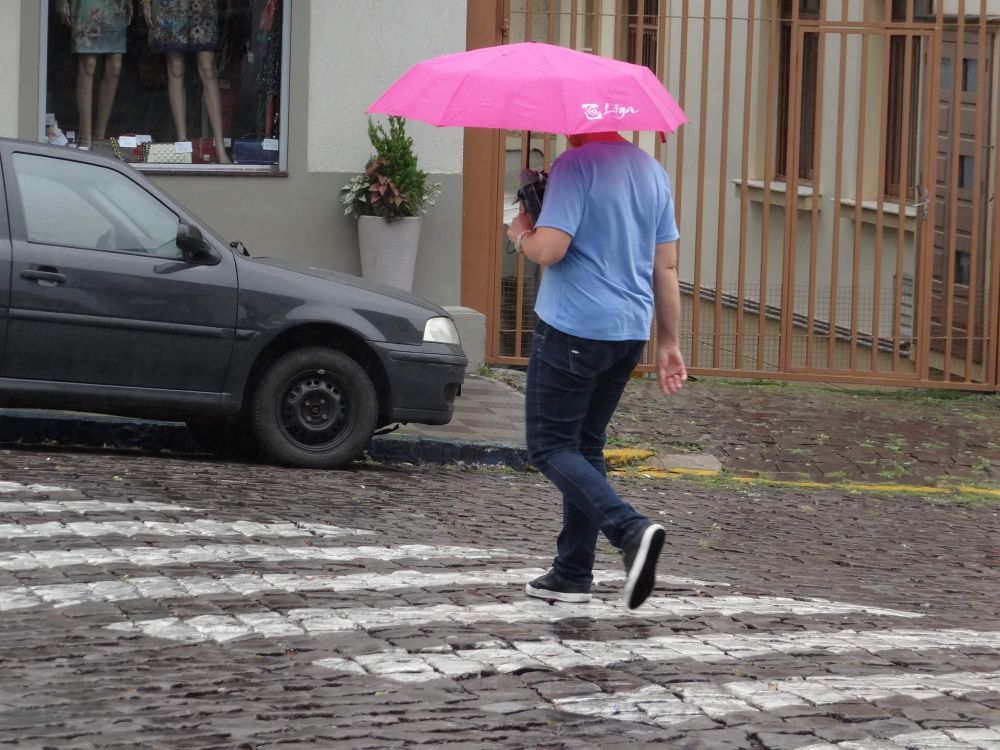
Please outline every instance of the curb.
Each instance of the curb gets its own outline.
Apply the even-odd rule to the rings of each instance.
[[[176,453],[203,453],[194,437],[183,423],[136,419],[99,415],[33,410],[0,409],[0,443],[10,445],[36,445],[99,448],[120,450],[165,451]]]
[[[502,465],[521,471],[531,468],[525,447],[511,444],[491,443],[453,438],[446,439],[404,435],[388,435],[374,437],[366,452],[373,460],[385,463],[474,464],[495,466]]]
[[[206,454],[184,423],[66,412],[34,410],[0,409],[0,444],[24,446],[36,445],[189,454]],[[531,467],[524,446],[459,439],[444,439],[404,435],[374,436],[366,451],[369,458],[382,463],[401,463],[506,465],[516,470],[523,470]]]

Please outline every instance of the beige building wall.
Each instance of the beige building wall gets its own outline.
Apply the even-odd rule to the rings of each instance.
[[[19,78],[21,49],[20,40],[20,24],[21,6],[16,2],[9,2],[5,8],[5,23],[0,26],[0,102],[4,102],[0,109],[0,137],[16,137],[18,132],[19,112]]]

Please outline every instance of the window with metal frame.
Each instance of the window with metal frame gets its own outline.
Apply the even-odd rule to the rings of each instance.
[[[886,197],[906,201],[915,199],[917,183],[920,177],[917,173],[917,158],[920,135],[920,107],[923,78],[922,62],[924,38],[913,35],[891,35],[890,39],[888,99],[886,105],[886,134],[885,175],[883,190]],[[905,23],[909,18],[916,23],[933,20],[932,0],[892,0],[890,19],[892,23]],[[910,124],[907,143],[903,143],[904,117]],[[907,186],[900,185],[904,160],[906,164]],[[908,48],[910,57],[908,78],[906,58]]]
[[[188,0],[48,0],[41,4],[41,33],[39,139],[58,145],[88,149],[132,164],[143,170],[272,172],[286,169],[289,7],[288,0]]]
[[[815,136],[818,72],[819,33],[806,31],[802,36],[801,63],[801,85],[798,92],[800,111],[798,141],[798,179],[810,183],[814,173],[813,157]],[[792,131],[789,120],[790,97],[793,73],[792,62],[793,7],[792,0],[781,0],[780,9],[779,53],[777,125],[775,163],[775,179],[784,180],[788,175],[788,140]],[[822,0],[799,0],[798,19],[821,19],[824,4]]]
[[[625,8],[625,28],[626,34],[625,57],[627,61],[643,65],[649,68],[654,74],[658,74],[658,30],[659,0],[627,0]]]

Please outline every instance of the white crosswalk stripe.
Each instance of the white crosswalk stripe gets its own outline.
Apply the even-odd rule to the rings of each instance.
[[[948,728],[937,730],[926,730],[895,735],[887,739],[872,739],[848,741],[837,743],[812,743],[797,750],[1000,750],[1000,724],[987,727]]]
[[[510,645],[457,651],[453,655],[476,667],[469,675],[514,671],[523,667],[563,669],[582,666],[608,666],[614,663],[644,661],[665,662],[686,659],[702,662],[726,662],[778,653],[795,654],[846,654],[861,652],[873,654],[894,649],[925,650],[934,649],[985,648],[1000,649],[1000,631],[940,630],[907,630],[897,629],[857,631],[847,629],[839,631],[794,631],[756,634],[728,634],[718,633],[660,636],[634,640],[591,641],[570,639],[514,642]],[[350,657],[357,663],[362,663],[368,673],[404,681],[430,680],[446,676],[436,670],[426,654],[396,650],[383,653],[385,663],[370,655],[363,661],[358,657]],[[343,668],[345,660],[317,660],[318,665],[336,669]]]
[[[77,490],[57,486],[41,484],[29,484],[27,485],[16,482],[8,481],[0,481],[0,493],[26,492],[40,494],[44,494],[70,492],[77,492]]]
[[[126,637],[138,634],[175,641],[224,643],[246,637],[283,638],[425,626],[436,623],[490,633],[489,623],[544,624],[579,618],[600,622],[675,620],[749,615],[799,618],[864,615],[866,629],[777,630],[728,633],[707,629],[643,638],[604,640],[553,638],[551,627],[542,630],[542,640],[513,640],[488,635],[475,643],[455,646],[447,642],[418,650],[396,648],[316,660],[315,665],[335,671],[411,684],[445,678],[463,679],[528,670],[677,662],[727,663],[777,655],[874,655],[887,651],[967,650],[976,653],[1000,649],[1000,631],[874,628],[871,618],[918,619],[923,613],[812,598],[723,594],[715,596],[655,596],[634,613],[621,605],[616,594],[584,605],[549,604],[520,594],[524,582],[544,572],[544,568],[475,567],[475,561],[548,559],[497,548],[439,545],[295,546],[291,543],[203,543],[174,548],[153,545],[33,551],[27,542],[67,536],[105,536],[332,538],[374,536],[371,531],[324,524],[203,519],[187,521],[53,521],[48,523],[0,524],[0,538],[22,541],[22,551],[0,552],[0,569],[18,572],[74,566],[127,565],[150,567],[212,563],[287,563],[292,572],[223,575],[143,576],[73,583],[38,584],[0,587],[0,611],[144,599],[165,600],[267,593],[397,591],[402,602],[408,589],[513,587],[514,603],[305,608],[187,616],[117,622],[103,626]],[[1000,672],[924,674],[901,671],[878,675],[794,677],[776,680],[655,684],[623,692],[603,692],[592,681],[578,680],[579,692],[548,699],[556,708],[577,714],[663,726],[741,714],[859,701],[957,699],[972,693],[1000,693]],[[889,738],[834,743],[806,742],[800,750],[867,750],[960,749],[1000,750],[1000,729],[955,727],[905,734]],[[0,501],[0,514],[71,513],[200,512],[190,507],[145,501],[47,500]],[[294,572],[296,562],[411,561],[454,559],[461,567],[313,575]],[[726,588],[726,583],[660,575],[663,587]],[[64,488],[0,482],[0,492],[75,492]],[[595,584],[619,583],[624,573],[619,569],[595,572]]]
[[[187,619],[171,618],[114,623],[110,628],[190,641],[205,640],[226,641],[237,637],[267,634],[255,630],[257,624],[269,630],[279,630],[283,635],[361,629],[368,630],[398,626],[446,622],[464,625],[485,622],[554,622],[565,619],[584,618],[599,620],[628,618],[639,619],[687,617],[743,613],[785,615],[807,615],[861,613],[909,618],[921,615],[907,612],[816,600],[797,600],[779,597],[720,596],[716,597],[673,597],[652,599],[638,612],[629,610],[619,601],[596,601],[586,605],[552,606],[540,601],[527,601],[514,604],[489,604],[469,606],[443,605],[420,607],[309,609],[293,609],[286,614],[264,611],[255,614],[253,623],[246,621],[245,614],[226,616],[203,616]],[[773,645],[750,645],[735,643],[724,645],[733,650],[776,650]],[[674,643],[709,643],[705,638],[686,636],[681,640],[665,642],[664,648]],[[711,653],[724,657],[727,652],[721,647],[711,645]]]
[[[150,501],[136,501],[124,502],[89,500],[47,500],[43,501],[0,501],[0,515],[66,513],[81,514],[103,512],[164,511],[190,511],[195,509],[190,507]]]
[[[114,602],[144,598],[166,599],[174,597],[207,596],[222,594],[252,594],[273,591],[293,592],[306,591],[382,591],[413,588],[431,588],[447,586],[520,585],[544,573],[542,568],[525,568],[513,570],[451,571],[430,573],[414,570],[399,570],[387,574],[365,573],[336,576],[285,574],[244,574],[229,576],[144,577],[83,583],[0,587],[0,611],[22,609],[50,604],[63,607],[94,601]],[[691,587],[716,587],[728,585],[675,576],[660,576],[663,585]],[[595,581],[600,583],[623,580],[625,574],[612,571],[595,571]]]
[[[579,714],[609,717],[667,726],[706,716],[717,720],[733,713],[767,712],[779,708],[795,706],[819,706],[837,703],[877,700],[901,695],[917,700],[930,700],[947,696],[958,697],[977,692],[994,692],[1000,690],[1000,672],[984,673],[965,672],[939,675],[931,674],[895,674],[860,677],[819,677],[799,678],[769,682],[748,680],[722,684],[702,683],[675,684],[670,686],[648,685],[637,690],[614,694],[591,690],[581,695],[554,698],[553,703],[563,709]]]
[[[245,521],[232,522],[202,519],[189,522],[131,521],[87,522],[51,522],[35,524],[0,524],[0,538],[13,538],[24,539],[63,536],[76,536],[91,537],[109,535],[134,536],[138,535],[181,536],[267,536],[290,537],[315,536],[329,537],[371,535],[373,531],[320,524],[304,523],[265,523]]]
[[[424,545],[418,544],[389,547],[373,546],[347,547],[291,546],[251,544],[207,544],[172,548],[150,547],[114,548],[96,547],[67,550],[46,550],[27,552],[0,552],[0,570],[21,571],[84,565],[128,564],[143,567],[210,562],[241,562],[259,560],[272,562],[318,560],[333,562],[342,562],[361,559],[393,560],[402,559],[478,559],[524,557],[500,548],[480,548]]]

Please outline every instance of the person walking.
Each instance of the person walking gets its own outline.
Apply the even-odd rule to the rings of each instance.
[[[688,376],[678,344],[680,301],[677,271],[679,237],[668,176],[657,161],[614,131],[567,136],[570,148],[553,162],[536,226],[523,211],[512,220],[507,233],[517,251],[545,268],[535,306],[539,320],[533,335],[526,390],[526,440],[530,460],[563,494],[563,521],[551,570],[526,585],[526,594],[538,598],[580,603],[590,601],[597,538],[600,531],[623,553],[626,572],[624,599],[630,610],[640,606],[654,589],[657,560],[667,536],[664,527],[650,521],[617,494],[609,483],[603,454],[607,427],[627,383],[646,346],[655,308],[657,328],[656,364],[659,387],[664,394],[676,394]]]

